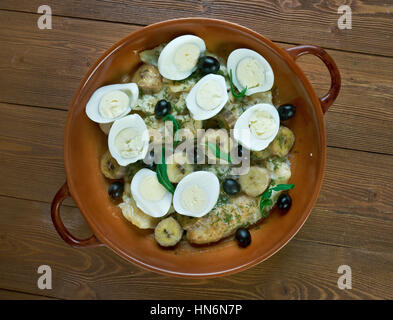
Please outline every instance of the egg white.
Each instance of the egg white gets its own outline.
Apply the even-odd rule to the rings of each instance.
[[[158,59],[158,68],[161,75],[165,78],[172,80],[181,80],[185,79],[193,73],[196,69],[196,65],[190,70],[183,71],[178,69],[178,68],[175,64],[174,59],[177,51],[182,45],[189,44],[195,44],[200,50],[200,54],[204,54],[206,47],[204,40],[196,36],[192,35],[184,35],[176,38],[169,42],[162,50]]]
[[[146,214],[156,218],[161,217],[167,214],[171,206],[172,202],[172,194],[166,190],[162,199],[155,201],[145,199],[141,194],[139,189],[141,183],[147,176],[152,175],[156,176],[156,172],[145,168],[138,171],[134,176],[131,182],[131,192],[134,199],[138,208],[142,210]]]
[[[208,74],[199,80],[194,86],[189,93],[186,98],[186,105],[191,114],[192,118],[195,120],[205,120],[213,117],[219,113],[228,101],[228,94],[225,79],[223,76],[214,74]],[[212,80],[219,84],[222,91],[222,100],[220,104],[215,108],[211,110],[207,110],[202,108],[198,105],[196,97],[199,89],[205,82],[211,80]]]
[[[262,103],[253,106],[249,108],[244,112],[241,115],[236,122],[234,128],[234,138],[237,142],[245,147],[250,150],[255,151],[260,151],[265,149],[273,140],[277,134],[279,129],[280,123],[279,115],[277,110],[274,106],[269,104]],[[273,118],[276,125],[275,130],[270,137],[266,139],[262,139],[258,138],[252,134],[249,125],[251,119],[255,112],[259,111],[267,111]]]
[[[249,58],[253,58],[257,60],[261,66],[264,71],[265,79],[264,83],[262,85],[252,88],[247,88],[246,93],[244,93],[248,96],[258,92],[263,92],[267,91],[271,89],[274,83],[274,74],[272,68],[268,62],[263,56],[258,53],[254,51],[249,49],[242,48],[232,51],[228,58],[227,63],[228,75],[231,69],[232,71],[232,79],[233,83],[240,92],[244,89],[244,85],[243,87],[237,78],[236,71],[239,63],[244,59]]]
[[[115,158],[119,165],[124,166],[137,161],[144,158],[148,150],[149,142],[149,133],[145,123],[141,117],[137,114],[133,114],[124,117],[115,121],[110,129],[108,137],[108,144],[109,150],[113,158]],[[143,148],[140,154],[132,158],[124,158],[117,149],[115,145],[115,140],[117,136],[122,130],[128,128],[133,128],[142,134]]]
[[[205,171],[196,171],[185,176],[178,184],[175,190],[173,198],[173,205],[176,212],[183,215],[194,217],[201,217],[205,215],[211,211],[215,205],[218,199],[220,190],[220,186],[218,178],[213,173]],[[195,185],[203,189],[207,196],[207,202],[205,206],[201,211],[197,213],[190,211],[183,207],[182,200],[182,196],[185,189],[191,186],[195,186]]]
[[[90,98],[87,104],[85,110],[88,117],[93,121],[97,123],[109,123],[121,118],[125,115],[129,113],[138,100],[139,92],[138,86],[134,83],[127,83],[123,84],[117,84],[104,86],[96,90]],[[108,118],[104,117],[100,114],[99,107],[102,98],[103,98],[108,92],[119,90],[125,93],[129,96],[130,102],[128,108],[120,115],[114,118]]]

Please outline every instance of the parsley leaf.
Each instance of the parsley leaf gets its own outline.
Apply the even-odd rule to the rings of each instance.
[[[247,90],[247,87],[246,87],[238,94],[236,94],[233,83],[232,70],[231,68],[230,70],[230,86],[232,95],[236,98],[242,98],[245,94]]]
[[[165,150],[163,147],[162,152],[162,163],[158,164],[157,164],[156,168],[157,178],[160,184],[164,186],[164,188],[168,190],[169,192],[173,194],[175,190],[175,188],[170,181],[167,174],[167,166],[165,162]]]
[[[272,206],[273,202],[271,198],[272,194],[272,191],[281,191],[293,189],[296,186],[293,184],[279,184],[275,186],[267,189],[261,196],[259,206],[260,211],[263,217],[265,218],[267,217],[267,213],[266,208]]]

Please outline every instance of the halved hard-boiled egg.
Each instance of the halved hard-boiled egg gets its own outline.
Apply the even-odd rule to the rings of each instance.
[[[202,217],[212,210],[218,200],[220,189],[219,179],[213,173],[204,171],[198,171],[189,174],[180,181],[176,187],[173,199],[173,205],[176,212],[183,215],[194,217]]]
[[[134,83],[126,83],[124,84],[117,84],[105,86],[98,89],[92,95],[86,105],[86,115],[93,121],[99,123],[109,123],[114,121],[129,113],[134,105],[135,105],[139,94],[138,86]]]
[[[166,78],[172,80],[181,80],[186,78],[192,74],[196,69],[197,62],[200,56],[206,49],[205,42],[199,37],[192,35],[184,35],[176,38],[169,42],[163,49],[160,54],[158,61],[158,68],[161,75]]]
[[[266,148],[275,137],[277,134],[279,129],[280,123],[279,115],[277,110],[273,105],[261,103],[248,108],[245,112],[243,112],[236,122],[234,128],[234,136],[235,140],[248,149],[255,151],[260,151]]]
[[[258,92],[264,92],[269,90],[272,88],[274,81],[274,73],[268,61],[260,54],[252,50],[243,48],[234,50],[228,57],[227,64],[228,71],[232,70],[232,80],[237,89],[240,91],[247,87],[246,94],[248,96]]]
[[[149,169],[140,169],[134,176],[131,182],[131,192],[137,206],[145,213],[151,216],[156,218],[161,217],[167,214],[171,206],[172,200],[172,194],[168,191],[159,183],[156,172]]]
[[[148,150],[149,140],[149,133],[145,123],[141,117],[135,113],[124,117],[115,121],[110,129],[108,137],[108,144],[109,150],[113,158],[115,158],[119,165],[124,166],[144,158]]]
[[[198,81],[186,97],[186,105],[191,114],[192,118],[195,120],[203,120],[211,118],[220,112],[228,100],[228,94],[224,76],[213,74],[208,74]]]

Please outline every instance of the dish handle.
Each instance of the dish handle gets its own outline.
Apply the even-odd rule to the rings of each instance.
[[[341,77],[338,69],[336,64],[331,56],[322,48],[317,46],[311,45],[300,45],[295,47],[287,48],[286,51],[295,61],[299,57],[305,54],[311,54],[316,56],[321,59],[328,69],[331,77],[331,85],[329,90],[327,94],[320,98],[319,98],[323,113],[325,113],[334,102],[336,99],[339,93],[341,85]]]
[[[79,239],[72,235],[67,229],[63,223],[60,216],[60,207],[62,203],[66,198],[70,196],[69,188],[66,181],[59,190],[55,196],[52,202],[51,207],[51,216],[54,226],[56,230],[64,241],[70,245],[74,247],[93,247],[103,245],[96,237],[94,234],[89,238],[87,239]]]

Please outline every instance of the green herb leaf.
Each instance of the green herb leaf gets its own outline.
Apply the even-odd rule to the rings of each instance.
[[[272,193],[272,189],[268,189],[261,195],[261,199],[266,200],[264,199],[269,199],[271,197]]]
[[[265,209],[266,208],[272,205],[273,205],[273,203],[271,199],[261,199],[260,204],[260,211],[262,215],[262,216],[266,218],[267,216]]]
[[[247,87],[246,87],[238,94],[236,94],[235,89],[233,83],[232,69],[230,69],[230,86],[232,95],[236,98],[242,98],[245,94],[247,90]]]
[[[166,189],[171,193],[173,194],[175,189],[175,188],[170,181],[167,174],[167,166],[165,162],[165,150],[163,147],[162,152],[162,162],[161,164],[157,164],[156,169],[157,167],[156,171],[158,180],[164,187]]]
[[[172,114],[167,114],[167,115],[163,117],[164,122],[165,121],[169,120],[172,121],[174,128],[174,135],[179,130],[180,126],[179,122],[176,120]],[[174,143],[174,147],[177,147],[178,143],[179,145],[181,141],[176,141],[175,139]]]
[[[176,140],[174,142],[174,147],[176,148],[181,142],[182,141]]]
[[[157,177],[160,184],[167,190],[171,193],[173,194],[175,189],[173,185],[170,183],[169,179],[165,178],[166,174],[166,164],[158,164],[157,167]]]
[[[164,122],[165,121],[169,120],[172,121],[172,122],[174,126],[175,134],[178,129],[179,129],[179,125],[177,121],[172,114],[167,114],[167,115],[163,117]]]
[[[224,219],[223,219],[226,224],[229,224],[230,223],[232,219],[232,215],[229,213],[225,213],[225,215]]]
[[[232,163],[231,159],[229,154],[226,153],[221,151],[217,145],[212,143],[206,142],[206,146],[212,150],[217,158],[222,159],[230,163]]]
[[[280,191],[293,189],[296,186],[293,184],[279,184],[266,190],[261,196],[259,206],[260,211],[262,215],[262,216],[266,218],[267,216],[266,208],[272,206],[273,202],[271,198],[272,194],[272,191]]]
[[[293,189],[296,186],[293,184],[279,184],[274,187],[270,189],[272,190],[275,191],[280,191]]]

